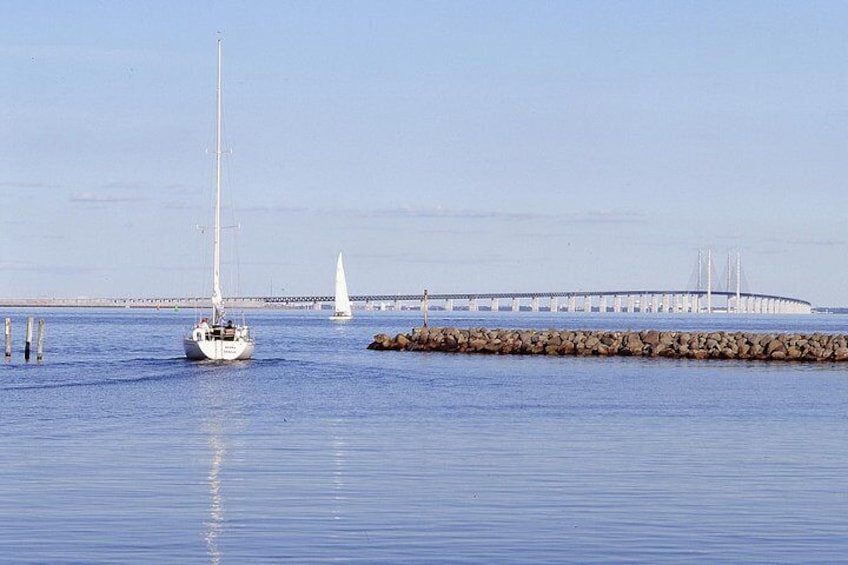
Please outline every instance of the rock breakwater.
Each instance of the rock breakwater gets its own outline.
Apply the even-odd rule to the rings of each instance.
[[[393,337],[378,333],[368,348],[374,350],[455,352],[459,353],[565,355],[580,356],[624,356],[690,359],[721,359],[825,362],[830,361],[848,361],[848,335],[780,333],[659,331],[653,330],[631,331],[575,330],[519,330],[478,328],[462,329],[446,327],[442,328],[415,328],[409,333],[401,333]]]

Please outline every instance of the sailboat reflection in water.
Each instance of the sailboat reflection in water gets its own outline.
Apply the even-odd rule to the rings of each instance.
[[[221,427],[220,423],[209,424],[209,444],[213,451],[213,456],[208,477],[210,496],[211,500],[209,520],[205,524],[206,528],[205,537],[207,552],[211,558],[212,565],[219,565],[221,561],[221,553],[218,547],[217,540],[221,533],[224,520],[223,499],[221,492],[221,482],[219,477],[225,454],[225,450],[221,436]]]

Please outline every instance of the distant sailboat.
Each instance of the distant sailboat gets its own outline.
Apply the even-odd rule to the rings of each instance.
[[[335,279],[334,312],[330,320],[348,320],[352,318],[352,311],[347,288],[341,251],[338,256]]]
[[[217,45],[217,91],[216,174],[216,191],[213,236],[213,262],[212,319],[211,325],[205,317],[183,341],[186,358],[193,360],[222,360],[226,361],[250,359],[254,351],[254,343],[247,325],[233,325],[231,321],[226,321],[220,282],[221,187],[222,123],[222,75],[221,71],[222,53],[222,44],[219,38]]]

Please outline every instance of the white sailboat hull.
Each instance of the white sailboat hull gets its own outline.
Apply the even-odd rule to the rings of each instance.
[[[204,360],[225,361],[246,360],[252,357],[254,350],[254,342],[251,340],[224,340],[218,339],[196,340],[189,336],[184,338],[184,348],[186,356],[189,360]]]
[[[353,316],[348,312],[337,312],[328,319],[335,321],[344,321],[351,320]]]

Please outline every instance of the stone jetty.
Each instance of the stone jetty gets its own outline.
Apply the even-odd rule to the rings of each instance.
[[[393,337],[378,333],[368,348],[374,350],[471,353],[486,354],[522,354],[580,356],[616,356],[657,357],[683,359],[717,359],[834,362],[848,361],[848,335],[781,333],[674,331],[644,330],[640,331],[570,330],[521,330],[474,328],[415,328],[409,333],[401,333]]]

